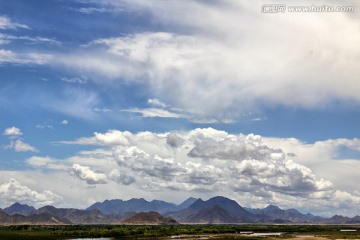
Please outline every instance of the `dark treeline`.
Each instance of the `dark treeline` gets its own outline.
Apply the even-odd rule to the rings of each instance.
[[[248,239],[258,239],[258,238],[239,234],[242,232],[282,232],[286,236],[290,236],[298,233],[321,234],[329,234],[338,238],[359,238],[359,232],[341,232],[340,230],[345,228],[350,229],[360,230],[360,226],[351,226],[307,225],[180,225],[146,226],[124,225],[69,225],[47,226],[25,225],[20,225],[16,226],[0,226],[0,239],[14,240],[21,239],[58,239],[81,238],[90,238],[111,237],[116,239],[139,238],[152,238],[167,237],[177,235],[200,235],[205,234],[218,235],[219,238],[226,238],[230,239],[239,238],[243,240]]]

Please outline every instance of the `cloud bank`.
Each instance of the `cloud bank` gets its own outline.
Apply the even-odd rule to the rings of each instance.
[[[2,205],[10,205],[16,202],[25,203],[30,204],[34,206],[42,206],[55,204],[59,204],[63,199],[58,195],[50,191],[46,190],[39,192],[31,189],[26,186],[22,185],[15,179],[11,178],[10,180],[0,185],[0,193],[1,197]]]
[[[133,192],[151,193],[158,194],[167,193],[209,196],[224,194],[238,200],[243,206],[263,206],[270,203],[279,204],[285,207],[296,207],[309,211],[327,214],[336,207],[347,203],[354,207],[359,203],[359,193],[352,191],[358,187],[344,183],[345,175],[341,174],[337,177],[331,175],[330,166],[335,166],[340,169],[345,167],[348,161],[350,166],[358,165],[357,160],[338,160],[333,156],[343,147],[350,147],[355,151],[359,151],[359,139],[336,139],[319,142],[312,144],[306,144],[294,139],[263,138],[258,135],[250,134],[246,135],[240,134],[236,135],[210,128],[201,128],[188,131],[177,131],[162,133],[145,132],[133,133],[127,131],[111,130],[104,133],[95,133],[93,137],[81,138],[71,141],[64,141],[63,144],[92,145],[102,147],[93,152],[87,151],[60,164],[72,165],[72,172],[81,180],[90,185],[104,186],[115,183],[131,188]],[[350,177],[358,176],[356,171],[347,168],[343,171]],[[303,202],[315,204],[316,209],[311,207]],[[89,162],[91,156],[96,158]]]

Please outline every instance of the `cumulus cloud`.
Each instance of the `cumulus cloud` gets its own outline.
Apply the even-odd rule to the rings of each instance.
[[[13,127],[5,129],[4,133],[2,134],[9,136],[21,136],[22,134],[21,130],[19,128],[15,127]]]
[[[108,182],[107,176],[103,173],[98,173],[92,170],[87,166],[82,166],[78,164],[73,164],[72,169],[73,172],[78,178],[87,182],[87,184],[93,185],[96,184],[104,184]]]
[[[136,180],[133,176],[132,176],[125,174],[127,173],[122,172],[121,173],[119,169],[113,169],[109,174],[109,178],[114,181],[119,183],[123,185],[129,185],[137,181]]]
[[[21,185],[16,179],[12,178],[6,182],[5,182],[0,185],[0,194],[2,202],[2,205],[8,205],[12,204],[16,202],[24,203],[36,206],[42,206],[47,205],[58,204],[63,201],[62,197],[50,191],[46,190],[39,192],[31,189],[26,186]]]
[[[209,128],[205,129],[197,129],[186,132],[174,132],[159,134],[148,132],[141,132],[136,134],[114,130],[110,130],[105,134],[95,133],[95,137],[79,139],[66,144],[93,144],[111,146],[113,158],[119,166],[119,170],[112,171],[109,178],[121,183],[122,179],[116,176],[124,176],[124,181],[130,184],[135,183],[123,174],[125,172],[135,179],[141,178],[146,180],[146,185],[140,186],[147,190],[170,189],[180,191],[215,191],[222,188],[231,190],[233,192],[252,192],[259,195],[275,193],[292,196],[325,198],[331,196],[334,191],[333,184],[329,181],[317,176],[311,169],[293,161],[292,155],[279,148],[273,148],[265,144],[261,136],[252,134],[246,135],[235,135]]]
[[[70,122],[68,120],[64,119],[64,120],[60,122],[61,123],[59,124],[66,125]]]
[[[10,139],[11,140],[9,145],[5,146],[5,149],[13,149],[17,152],[29,152],[27,151],[35,152],[39,152],[36,148],[32,146],[20,139],[19,139],[22,134],[21,130],[20,129],[16,127],[6,128],[3,134],[9,137]]]

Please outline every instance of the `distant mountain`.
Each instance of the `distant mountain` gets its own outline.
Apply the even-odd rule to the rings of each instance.
[[[42,224],[49,224],[54,225],[61,224],[59,225],[67,224],[71,224],[71,223],[68,219],[62,218],[57,217],[47,213],[36,214],[32,214],[27,216],[19,214],[10,215],[2,211],[0,211],[0,223],[13,224],[32,224],[37,225]]]
[[[259,220],[256,215],[251,213],[247,211],[243,208],[235,201],[221,196],[217,196],[205,201],[201,199],[197,200],[187,208],[176,212],[169,213],[168,215],[180,222],[197,223],[212,222],[216,221],[216,223],[224,223],[255,222]]]
[[[360,222],[360,215],[359,217],[358,215],[354,217],[347,222],[347,224],[359,224]]]
[[[198,199],[191,197],[189,197],[189,198],[185,200],[185,201],[178,205],[179,210],[180,209],[184,209],[188,207],[194,203],[194,202],[198,200]]]
[[[274,205],[270,205],[263,209],[256,209],[246,208],[246,210],[252,213],[262,217],[265,221],[277,223],[311,223],[319,221],[320,219],[311,214],[303,214],[296,210],[297,209],[292,209],[284,210]]]
[[[107,215],[96,209],[90,210],[81,210],[70,208],[56,208],[52,206],[44,206],[46,207],[39,208],[37,212],[40,213],[45,213],[50,214],[54,216],[67,219],[73,223],[79,224],[100,223],[110,223],[119,222],[130,216],[134,215],[135,213],[120,214],[114,215],[116,214]]]
[[[222,196],[218,196],[208,199],[205,203],[207,206],[216,205],[216,204],[222,207],[229,212],[235,216],[242,222],[252,221],[256,221],[257,217],[253,214],[247,211],[242,207],[235,201]]]
[[[36,209],[33,207],[25,204],[21,204],[17,202],[8,207],[3,209],[3,211],[10,215],[17,214],[21,214],[26,216],[29,215],[36,213]]]
[[[187,222],[187,218],[192,215],[196,214],[198,211],[192,208],[188,207],[186,208],[178,211],[166,213],[165,216],[171,217],[178,221],[179,222]]]
[[[98,202],[94,204],[87,208],[87,210],[97,209],[106,214],[120,214],[131,211],[138,212],[147,212],[152,211],[157,212],[162,214],[168,212],[180,210],[180,208],[175,204],[163,201],[158,200],[154,200],[149,202],[142,198],[138,199],[133,198],[127,201],[119,200],[121,199],[113,200],[106,200],[101,203]]]
[[[332,217],[324,220],[325,223],[330,224],[346,224],[352,220],[351,218],[342,216],[340,215],[335,215]]]
[[[215,224],[226,223],[235,223],[239,222],[239,219],[235,216],[233,215],[222,207],[216,204],[201,209],[196,213],[187,217],[185,222],[192,223]]]
[[[205,223],[209,224],[247,223],[260,223],[269,224],[273,223],[290,224],[296,223],[323,224],[360,224],[360,216],[356,216],[352,218],[336,215],[330,218],[324,218],[308,213],[304,214],[295,209],[290,209],[284,210],[273,204],[261,209],[244,208],[235,201],[222,196],[216,196],[205,201],[201,199],[189,198],[179,205],[159,200],[154,200],[150,202],[142,198],[138,199],[133,198],[127,201],[119,200],[107,200],[101,203],[99,202],[94,204],[85,210],[81,210],[72,208],[58,208],[51,206],[47,206],[37,209],[31,206],[25,204],[15,203],[10,206],[0,210],[0,224],[101,224],[116,223],[139,224],[173,224],[177,222],[184,223]]]
[[[173,218],[169,217],[166,218],[156,212],[142,212],[134,215],[127,219],[122,222],[124,224],[132,224],[151,225],[160,225],[177,224],[177,223]]]

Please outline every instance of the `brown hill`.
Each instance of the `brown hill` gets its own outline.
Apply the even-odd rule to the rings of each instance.
[[[177,224],[177,223],[173,218],[169,217],[166,218],[156,212],[140,212],[142,213],[138,213],[123,221],[122,223],[127,224],[147,225],[160,225]]]

